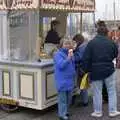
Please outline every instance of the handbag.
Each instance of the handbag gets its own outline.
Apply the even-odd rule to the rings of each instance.
[[[81,90],[88,89],[90,87],[89,78],[89,74],[87,73],[85,73],[82,78],[81,80],[80,87]]]

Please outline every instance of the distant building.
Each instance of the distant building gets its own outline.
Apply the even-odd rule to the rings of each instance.
[[[117,30],[118,28],[119,25],[120,27],[120,20],[115,20],[117,21],[112,20],[109,20],[105,21],[105,22],[109,30]]]

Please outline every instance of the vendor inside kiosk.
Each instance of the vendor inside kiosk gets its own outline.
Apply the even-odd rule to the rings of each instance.
[[[18,1],[20,0],[11,0],[9,5],[4,3],[4,2],[0,4],[0,28],[2,29],[0,32],[0,73],[0,101],[3,105],[4,109],[8,109],[4,107],[5,104],[12,105],[17,105],[35,109],[41,110],[53,105],[57,102],[56,96],[57,94],[54,83],[54,75],[52,55],[48,53],[55,51],[57,47],[56,46],[59,42],[59,40],[54,45],[53,42],[54,36],[52,40],[51,38],[52,44],[48,42],[47,36],[49,30],[53,23],[59,25],[59,29],[55,33],[58,38],[59,39],[63,36],[68,36],[72,37],[73,35],[71,31],[74,29],[72,25],[74,22],[74,17],[73,13],[76,13],[75,16],[79,15],[76,20],[76,27],[81,26],[81,13],[85,12],[86,13],[93,13],[95,9],[95,0],[75,0],[73,2],[66,0],[59,0],[56,4],[55,0],[40,0],[42,1],[36,0],[22,0],[23,2]],[[68,14],[72,12],[72,15]],[[71,24],[72,28],[69,28]]]

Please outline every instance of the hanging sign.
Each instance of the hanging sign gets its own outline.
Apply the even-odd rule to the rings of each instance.
[[[94,11],[95,9],[95,0],[42,0],[41,3],[41,7],[45,9],[61,9],[66,10],[81,11]]]

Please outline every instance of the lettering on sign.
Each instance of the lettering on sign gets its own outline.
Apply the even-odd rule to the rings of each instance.
[[[0,9],[6,8],[9,9],[19,9],[19,8],[21,9],[24,8],[22,9],[26,8],[24,9],[31,8],[37,8],[39,5],[39,0],[0,0]],[[41,0],[40,1],[41,3]]]
[[[0,6],[3,5],[3,0],[0,0]]]
[[[75,0],[69,0],[69,4],[71,8],[73,7],[74,3]]]
[[[7,8],[11,8],[12,4],[13,4],[13,0],[4,0],[4,2]]]
[[[74,6],[77,6],[86,7],[84,8],[89,7],[94,7],[94,1],[92,0],[75,0],[75,2]]]
[[[56,4],[61,5],[68,5],[69,4],[69,0],[64,1],[66,0],[56,0]]]
[[[91,10],[96,8],[94,8],[95,6],[95,1],[93,0],[43,0],[43,7],[45,5],[46,7],[47,5],[48,9],[50,4],[54,10],[54,7],[61,5],[64,7],[62,8],[66,8],[67,7],[72,9],[76,9],[80,10],[81,8],[81,10],[86,9],[90,9]]]
[[[69,4],[69,0],[43,0],[43,3],[46,4],[51,4],[56,5],[54,4],[59,5],[68,5]]]
[[[3,7],[3,0],[0,0],[0,9],[4,8]]]
[[[13,7],[14,6],[19,6],[20,5],[29,6],[33,4],[33,0],[15,0]]]

